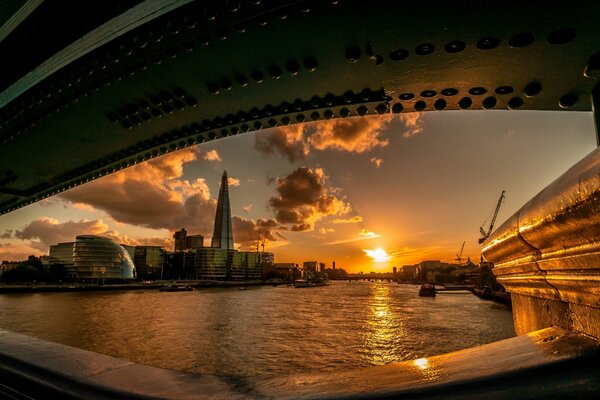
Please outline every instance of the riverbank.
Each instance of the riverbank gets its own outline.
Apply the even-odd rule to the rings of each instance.
[[[24,285],[13,284],[7,285],[0,285],[0,294],[23,293],[39,293],[62,292],[85,292],[108,291],[152,290],[156,290],[164,286],[172,283],[189,285],[195,288],[216,288],[239,287],[271,285],[271,283],[265,283],[261,281],[155,281],[147,283],[109,284],[97,285],[99,284],[46,284]]]

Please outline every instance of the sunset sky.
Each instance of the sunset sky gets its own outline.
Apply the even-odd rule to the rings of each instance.
[[[266,242],[266,250],[274,252],[276,262],[322,261],[331,266],[331,261],[351,272],[383,271],[428,259],[453,260],[466,240],[464,255],[478,261],[481,248],[477,243],[479,226],[490,217],[501,191],[506,190],[506,200],[498,216],[497,227],[544,187],[596,147],[592,114],[571,112],[446,111],[442,113],[404,114],[335,120],[271,129],[224,139],[176,152],[89,183],[49,199],[0,217],[0,260],[17,260],[47,253],[50,244],[73,240],[76,235],[87,233],[109,236],[124,244],[160,244],[172,251],[172,233],[184,226],[190,234],[203,233],[209,246],[221,173],[228,170],[235,242],[242,249],[255,248],[259,229]]]

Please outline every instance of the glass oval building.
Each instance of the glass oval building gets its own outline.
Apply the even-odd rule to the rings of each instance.
[[[136,271],[130,255],[122,246],[107,238],[99,236],[89,235],[79,235],[76,239],[73,249],[73,260],[78,279],[83,280],[127,280],[136,278]]]

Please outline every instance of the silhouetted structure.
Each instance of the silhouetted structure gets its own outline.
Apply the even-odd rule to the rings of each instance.
[[[231,216],[231,211],[228,188],[228,180],[227,171],[223,172],[216,210],[214,229],[210,247],[231,250],[234,250]]]

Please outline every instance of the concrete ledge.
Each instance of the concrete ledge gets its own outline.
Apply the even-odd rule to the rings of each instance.
[[[207,376],[168,370],[142,365],[6,331],[0,330],[0,394],[15,393],[31,398],[92,399],[126,398],[219,399],[253,398],[260,399],[346,399],[369,398],[375,399],[398,398],[441,399],[473,398],[504,399],[597,398],[600,394],[600,370],[594,367],[600,360],[600,346],[598,341],[560,328],[549,328],[527,335],[453,353],[383,366],[348,370],[340,372],[315,373],[264,379],[253,379]]]

